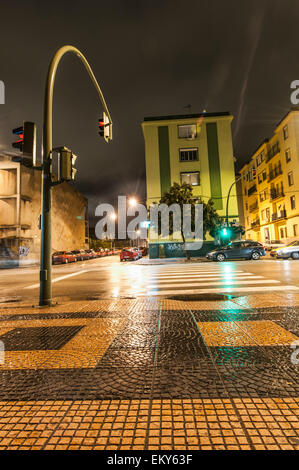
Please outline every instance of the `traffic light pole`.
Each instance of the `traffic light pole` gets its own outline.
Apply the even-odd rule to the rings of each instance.
[[[228,219],[229,218],[228,216],[229,200],[231,191],[234,185],[241,179],[242,179],[242,176],[241,176],[235,180],[231,185],[229,189],[227,198],[226,207],[226,226],[228,227],[229,224]]]
[[[51,223],[51,209],[52,171],[52,117],[54,84],[56,75],[57,68],[63,56],[68,52],[72,52],[80,59],[88,73],[96,89],[105,112],[108,117],[110,125],[110,139],[112,139],[112,121],[103,95],[99,85],[88,62],[82,53],[77,48],[68,45],[60,48],[55,54],[50,64],[46,82],[44,109],[43,138],[43,153],[42,176],[42,210],[41,233],[41,249],[40,272],[40,297],[39,306],[52,306],[52,246]]]

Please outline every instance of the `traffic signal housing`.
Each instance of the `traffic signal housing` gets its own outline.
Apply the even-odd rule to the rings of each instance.
[[[17,136],[18,136],[18,140],[12,144],[12,147],[18,149],[22,152],[22,156],[16,158],[13,160],[22,161],[24,156],[34,166],[36,166],[36,124],[32,122],[25,121],[22,126],[19,127],[12,130],[12,133]]]
[[[59,150],[59,180],[62,181],[70,181],[75,179],[75,177],[77,170],[74,166],[76,161],[77,157],[71,150],[65,147],[61,147]]]
[[[107,143],[110,140],[112,140],[112,132],[111,125],[109,121],[109,119],[105,112],[103,112],[103,116],[99,119],[98,123],[99,131],[99,135],[104,138]]]

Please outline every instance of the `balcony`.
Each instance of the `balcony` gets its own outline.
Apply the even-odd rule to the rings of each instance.
[[[249,211],[250,213],[253,212],[257,211],[259,208],[257,199],[254,203],[249,206]]]
[[[273,213],[272,216],[272,222],[278,221],[282,219],[285,219],[287,217],[286,210],[282,210],[277,213]]]
[[[273,180],[278,176],[282,174],[282,169],[280,165],[279,166],[274,168],[273,170],[269,172],[267,180],[267,182],[269,182]]]
[[[270,189],[270,201],[277,200],[277,199],[285,197],[285,195],[283,191],[283,190]]]
[[[256,218],[258,219],[255,219],[255,220],[251,222],[251,228],[254,229],[258,229],[260,225],[260,219]]]
[[[248,191],[248,196],[250,196],[250,195],[255,193],[257,190],[256,184],[255,184],[249,188]]]
[[[267,154],[266,161],[267,163],[270,160],[276,155],[280,152],[280,148],[278,142],[272,147],[271,147]]]

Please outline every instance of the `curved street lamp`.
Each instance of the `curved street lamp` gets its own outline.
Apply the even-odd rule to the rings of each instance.
[[[44,107],[43,140],[42,186],[42,193],[41,250],[40,273],[40,299],[39,306],[52,305],[52,281],[51,277],[52,265],[52,252],[51,219],[51,193],[52,183],[51,179],[52,161],[52,137],[53,117],[52,113],[53,107],[53,97],[54,85],[57,68],[63,56],[69,52],[73,53],[80,59],[88,73],[98,93],[101,102],[108,119],[109,131],[109,135],[108,139],[112,140],[112,121],[103,94],[91,68],[88,62],[82,53],[77,48],[67,45],[60,48],[53,57],[49,67],[46,83]]]

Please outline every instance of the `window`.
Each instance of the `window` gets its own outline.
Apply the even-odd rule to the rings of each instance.
[[[285,141],[288,137],[289,136],[288,131],[288,125],[284,126],[283,131],[283,135]]]
[[[264,222],[265,219],[265,210],[262,210],[261,213],[261,217]]]
[[[270,220],[270,208],[266,208],[266,220]]]
[[[295,224],[293,226],[293,235],[296,236],[298,235],[298,226],[299,225]]]
[[[296,208],[295,197],[296,196],[292,196],[290,197],[291,209],[295,209]]]
[[[178,128],[178,134],[179,138],[191,138],[191,139],[195,138],[197,134],[196,131],[196,124],[192,125],[179,125]]]
[[[286,227],[282,227],[281,229],[280,227],[280,237],[283,238],[287,238],[287,229]]]
[[[189,184],[193,186],[196,186],[200,184],[199,173],[200,172],[191,172],[189,173],[181,173],[181,182],[182,184],[185,183]]]
[[[292,186],[294,184],[293,173],[294,172],[289,172],[288,175],[288,182],[289,186]]]
[[[267,190],[264,190],[264,191],[260,193],[260,201],[262,202],[267,199],[268,195],[267,194]]]
[[[263,151],[257,156],[256,161],[256,165],[259,166],[264,160],[264,151]]]
[[[262,175],[263,177],[263,181],[265,181],[267,177],[267,175],[266,171],[263,171]]]
[[[246,211],[248,211],[248,203],[247,202],[245,203]]]
[[[262,173],[259,173],[258,176],[258,182],[260,185],[263,181]]]
[[[286,160],[287,164],[290,160],[291,162],[291,152],[289,147],[285,152]]]
[[[196,148],[188,148],[184,149],[180,149],[179,151],[180,159],[181,162],[192,161],[197,161],[198,159],[198,149]]]

